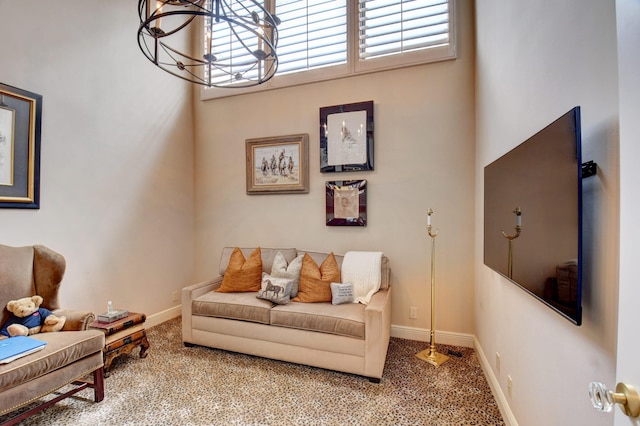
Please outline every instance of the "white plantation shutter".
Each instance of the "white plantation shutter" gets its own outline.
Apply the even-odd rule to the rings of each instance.
[[[279,41],[277,49],[279,62],[278,75],[347,63],[347,15],[346,0],[277,0],[276,5],[276,14],[281,20],[279,27]]]
[[[316,81],[456,58],[455,21],[455,0],[267,0],[258,2],[264,4],[280,18],[277,52],[279,62],[276,77],[261,86],[235,92],[241,93]],[[217,58],[228,59],[233,48],[240,51],[241,47],[234,40],[228,28],[214,24],[214,52]],[[227,89],[204,89],[202,99],[231,95]],[[233,79],[213,69],[211,78],[216,82],[223,81],[233,85]],[[250,0],[226,0],[233,2],[246,2]],[[234,58],[235,63],[242,62],[243,58]],[[255,69],[249,72],[257,74],[262,70]]]
[[[359,56],[362,61],[386,55],[406,53],[412,51],[446,45],[450,42],[449,33],[449,5],[447,0],[360,0],[359,21]]]

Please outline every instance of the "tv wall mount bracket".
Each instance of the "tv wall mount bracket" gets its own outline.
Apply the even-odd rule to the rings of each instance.
[[[582,174],[582,178],[587,178],[593,176],[597,174],[597,163],[596,163],[592,161],[584,162],[581,166]]]

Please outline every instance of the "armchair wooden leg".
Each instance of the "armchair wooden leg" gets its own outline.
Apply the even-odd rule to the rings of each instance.
[[[93,378],[94,398],[95,402],[101,402],[104,398],[104,370],[102,367],[95,370],[93,374]]]

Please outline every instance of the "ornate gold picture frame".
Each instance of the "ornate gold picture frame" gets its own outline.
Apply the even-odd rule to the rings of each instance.
[[[292,135],[250,139],[246,140],[246,194],[298,193],[309,193],[309,187],[308,150],[309,138],[308,134],[296,134]]]
[[[0,208],[39,208],[40,168],[40,148],[41,130],[42,96],[28,91],[0,83]]]

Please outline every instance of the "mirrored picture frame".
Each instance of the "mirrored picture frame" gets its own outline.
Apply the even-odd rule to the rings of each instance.
[[[353,103],[320,108],[320,172],[346,172],[374,170],[374,101],[365,102]]]
[[[341,180],[339,181],[329,181],[325,183],[326,205],[326,226],[361,226],[363,227],[367,225],[367,180]]]

